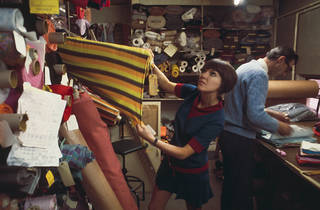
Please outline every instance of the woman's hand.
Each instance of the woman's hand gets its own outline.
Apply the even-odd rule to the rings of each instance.
[[[154,140],[154,137],[151,132],[148,128],[148,127],[143,124],[144,125],[141,125],[137,124],[136,127],[137,132],[139,136],[140,136],[146,140],[150,142]]]

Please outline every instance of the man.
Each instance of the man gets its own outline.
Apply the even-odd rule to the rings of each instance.
[[[278,133],[281,135],[289,135],[291,132],[291,127],[287,124],[288,118],[280,113],[268,113],[264,110],[268,88],[268,80],[270,76],[279,76],[291,71],[292,66],[296,64],[298,57],[296,53],[290,48],[278,46],[272,49],[267,53],[265,57],[257,60],[253,60],[240,66],[236,71],[238,78],[236,85],[232,91],[225,95],[225,126],[219,141],[223,157],[224,175],[224,180],[221,201],[221,210],[252,210],[252,184],[254,161],[253,156],[254,140],[256,137],[256,132],[262,129],[274,133]]]

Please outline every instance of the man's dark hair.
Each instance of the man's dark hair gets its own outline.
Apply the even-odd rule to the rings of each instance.
[[[295,65],[296,64],[298,60],[298,56],[294,51],[292,48],[284,46],[278,46],[268,51],[266,55],[269,60],[275,60],[279,58],[281,56],[285,56],[286,58],[286,63],[288,63],[293,60],[294,60]]]

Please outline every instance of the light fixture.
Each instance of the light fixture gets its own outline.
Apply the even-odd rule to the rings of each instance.
[[[234,0],[234,5],[237,6],[240,4],[241,0]]]

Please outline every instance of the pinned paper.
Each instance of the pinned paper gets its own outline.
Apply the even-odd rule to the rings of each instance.
[[[31,0],[29,1],[30,13],[32,14],[36,13],[37,14],[59,14],[59,0],[40,0],[42,1],[36,0]]]

